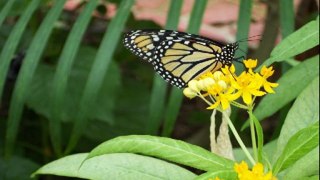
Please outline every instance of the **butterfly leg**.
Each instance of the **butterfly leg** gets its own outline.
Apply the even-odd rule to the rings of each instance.
[[[236,58],[235,58],[232,60],[240,63],[242,63],[242,62],[245,58],[245,56],[241,56]]]

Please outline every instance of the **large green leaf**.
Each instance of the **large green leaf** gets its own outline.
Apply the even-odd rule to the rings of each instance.
[[[319,44],[319,18],[316,18],[318,19],[312,21],[305,25],[301,28],[290,35],[286,38],[279,44],[275,47],[271,53],[271,57],[264,62],[263,65],[269,66],[270,65],[274,62],[278,62],[286,60],[288,58],[292,57],[301,53]]]
[[[207,171],[221,169],[221,170],[232,169],[233,165],[233,161],[225,159],[206,150],[194,145],[178,140],[168,138],[151,136],[145,135],[133,135],[129,136],[118,137],[103,143],[91,151],[88,158],[90,158],[104,154],[115,153],[137,153],[145,155],[157,157],[163,159],[188,166]]]
[[[294,67],[288,71],[278,80],[279,86],[275,88],[276,94],[269,94],[265,96],[257,106],[254,111],[254,115],[260,120],[262,120],[267,117],[270,116],[297,97],[314,78],[319,75],[319,55],[311,58],[305,61]],[[249,123],[247,121],[242,128],[248,127]]]
[[[319,174],[319,146],[316,148],[315,148],[310,152],[302,158],[297,161],[291,168],[289,168],[283,178],[285,180],[298,180],[302,177],[304,177]]]
[[[63,121],[70,121],[76,119],[77,108],[82,92],[92,64],[92,60],[96,53],[95,49],[87,47],[81,47],[76,58],[77,60],[71,72],[64,102],[65,102],[61,112],[61,117]],[[120,84],[120,73],[118,68],[115,63],[111,63],[111,65],[104,80],[103,86],[99,92],[99,97],[100,97],[92,107],[89,115],[90,119],[97,119],[112,123],[113,121],[113,112],[116,95]],[[52,81],[54,74],[54,67],[49,65],[41,64],[38,68],[30,88],[27,101],[27,105],[40,114],[44,115],[50,120],[52,119],[51,109],[47,102],[48,93],[52,88],[53,83]]]
[[[103,155],[95,157],[85,161],[83,164],[81,164],[85,159],[89,153],[83,153],[68,156],[57,160],[50,163],[44,166],[35,172],[32,176],[43,174],[49,174],[61,176],[75,177],[80,178],[101,180],[106,179],[123,179],[133,180],[135,179],[148,180],[173,179],[193,179],[197,176],[189,171],[176,165],[157,159],[150,157],[143,156],[134,154],[124,153],[119,153]]]
[[[319,120],[316,124],[309,127],[303,129],[299,131],[294,135],[290,138],[283,151],[276,162],[273,167],[273,172],[276,174],[282,170],[283,170],[295,163],[298,159],[309,153],[314,148],[319,145],[319,124],[318,126]]]
[[[282,152],[288,141],[292,136],[300,130],[313,124],[317,121],[319,121],[319,77],[317,77],[306,87],[298,97],[289,112],[282,127],[278,140],[277,151],[275,152],[273,160],[276,160]]]

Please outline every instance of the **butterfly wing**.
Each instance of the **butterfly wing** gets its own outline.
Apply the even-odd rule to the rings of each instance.
[[[154,51],[155,47],[159,46],[162,42],[166,41],[177,40],[181,40],[186,39],[196,41],[200,41],[210,43],[216,43],[208,39],[200,36],[187,33],[169,30],[136,30],[126,33],[126,34],[124,38],[124,44],[126,48],[127,48],[135,54],[145,60],[152,61],[154,56]],[[221,46],[221,44],[215,44]]]
[[[131,31],[125,35],[124,42],[125,46],[136,55],[152,63],[156,72],[160,74],[167,82],[180,88],[184,88],[190,80],[197,78],[202,74],[209,71],[216,71],[225,65],[229,65],[231,61],[230,57],[233,57],[233,51],[234,48],[232,44],[225,46],[217,42],[211,40],[207,38],[192,34],[169,30],[134,30],[136,31]],[[223,51],[224,46],[230,48],[232,51]]]
[[[196,40],[192,39],[184,40],[178,40],[171,40],[162,42],[154,51],[154,61],[152,61],[154,68],[165,80],[171,84],[181,88],[185,87],[188,82],[193,79],[197,78],[204,73],[211,71],[215,71],[226,65],[230,63],[222,61],[216,56],[221,53],[222,50],[221,47],[215,44]]]

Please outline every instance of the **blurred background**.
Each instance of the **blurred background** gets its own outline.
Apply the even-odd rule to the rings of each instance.
[[[102,142],[121,135],[146,134],[170,137],[209,148],[209,127],[211,111],[206,110],[207,105],[200,100],[184,98],[180,90],[166,84],[153,70],[151,65],[135,56],[122,45],[122,37],[125,32],[136,29],[170,29],[199,34],[225,44],[241,40],[241,51],[237,52],[236,57],[244,56],[248,58],[258,59],[260,64],[268,58],[274,46],[284,38],[318,16],[319,4],[318,0],[234,0],[135,0],[86,1],[76,0],[45,1],[35,0],[0,0],[0,155],[0,179],[29,179],[31,173],[44,164],[63,156],[79,152],[87,152]],[[265,134],[265,142],[270,142],[277,137],[288,108],[284,108],[262,122]],[[296,64],[319,53],[319,46],[282,63],[274,64],[277,74],[275,81],[286,71]],[[247,118],[246,112],[233,110],[232,119],[239,130]],[[250,147],[249,130],[242,130],[241,135]],[[237,69],[243,69],[242,64],[236,63]],[[234,147],[239,146],[234,141]],[[51,177],[41,177],[47,180]]]

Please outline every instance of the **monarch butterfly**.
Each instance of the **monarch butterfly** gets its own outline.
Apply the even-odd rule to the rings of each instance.
[[[136,55],[149,62],[152,64],[156,72],[165,80],[171,84],[179,88],[183,88],[191,80],[197,78],[202,74],[209,71],[216,71],[226,65],[230,65],[234,59],[235,52],[238,48],[238,42],[225,45],[222,44],[207,38],[192,34],[169,30],[135,30],[127,33],[124,38],[124,45]]]

